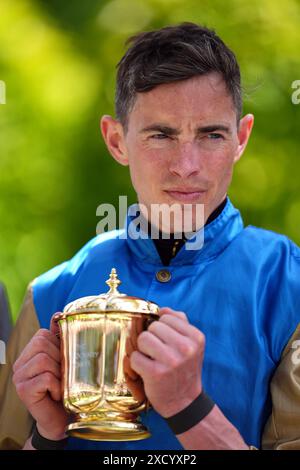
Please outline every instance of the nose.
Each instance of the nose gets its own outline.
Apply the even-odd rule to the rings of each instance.
[[[195,176],[199,172],[201,164],[200,158],[199,151],[194,143],[185,143],[180,145],[172,155],[170,160],[169,167],[169,171],[175,175],[183,178],[187,178],[191,176]]]

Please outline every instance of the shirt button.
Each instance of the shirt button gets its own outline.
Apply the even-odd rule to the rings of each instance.
[[[167,270],[164,269],[159,271],[156,274],[156,279],[160,282],[165,283],[163,282],[168,282],[171,278],[171,273]]]

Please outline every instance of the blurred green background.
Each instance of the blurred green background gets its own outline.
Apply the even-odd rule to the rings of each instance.
[[[298,1],[245,0],[148,0],[74,1],[0,0],[0,79],[6,83],[6,105],[0,105],[0,278],[7,286],[14,318],[16,318],[27,284],[36,276],[73,255],[84,243],[94,236],[97,222],[96,207],[103,202],[118,203],[118,195],[128,195],[129,204],[135,201],[127,168],[119,166],[110,158],[100,137],[99,120],[102,114],[113,113],[115,67],[125,50],[124,43],[129,34],[184,21],[194,21],[213,27],[236,53],[240,63],[245,91],[245,112],[253,112],[256,118],[253,136],[245,155],[237,165],[230,195],[234,203],[241,209],[245,222],[284,233],[300,244],[300,161],[299,157],[300,107],[291,103],[292,82],[300,78],[300,5]]]

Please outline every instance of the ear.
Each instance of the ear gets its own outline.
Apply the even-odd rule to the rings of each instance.
[[[127,166],[128,164],[128,160],[127,151],[125,143],[124,132],[122,124],[118,121],[108,115],[104,115],[101,119],[100,124],[101,131],[105,142],[108,149],[110,153],[115,160],[122,165]]]
[[[253,127],[254,121],[254,116],[251,114],[247,114],[241,119],[239,123],[238,134],[238,145],[236,154],[234,158],[234,162],[238,161],[242,155],[247,145]]]

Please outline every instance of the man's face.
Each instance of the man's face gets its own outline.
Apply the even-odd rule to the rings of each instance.
[[[150,204],[204,204],[205,221],[212,212],[224,199],[231,181],[234,163],[239,159],[246,145],[254,121],[251,115],[245,116],[237,130],[237,118],[232,98],[228,93],[224,82],[218,74],[213,73],[183,81],[160,85],[148,92],[138,94],[133,108],[128,117],[128,130],[120,136],[119,149],[121,153],[116,155],[102,126],[103,134],[112,154],[120,163],[129,165],[132,182],[138,197],[138,201],[150,210]]]

